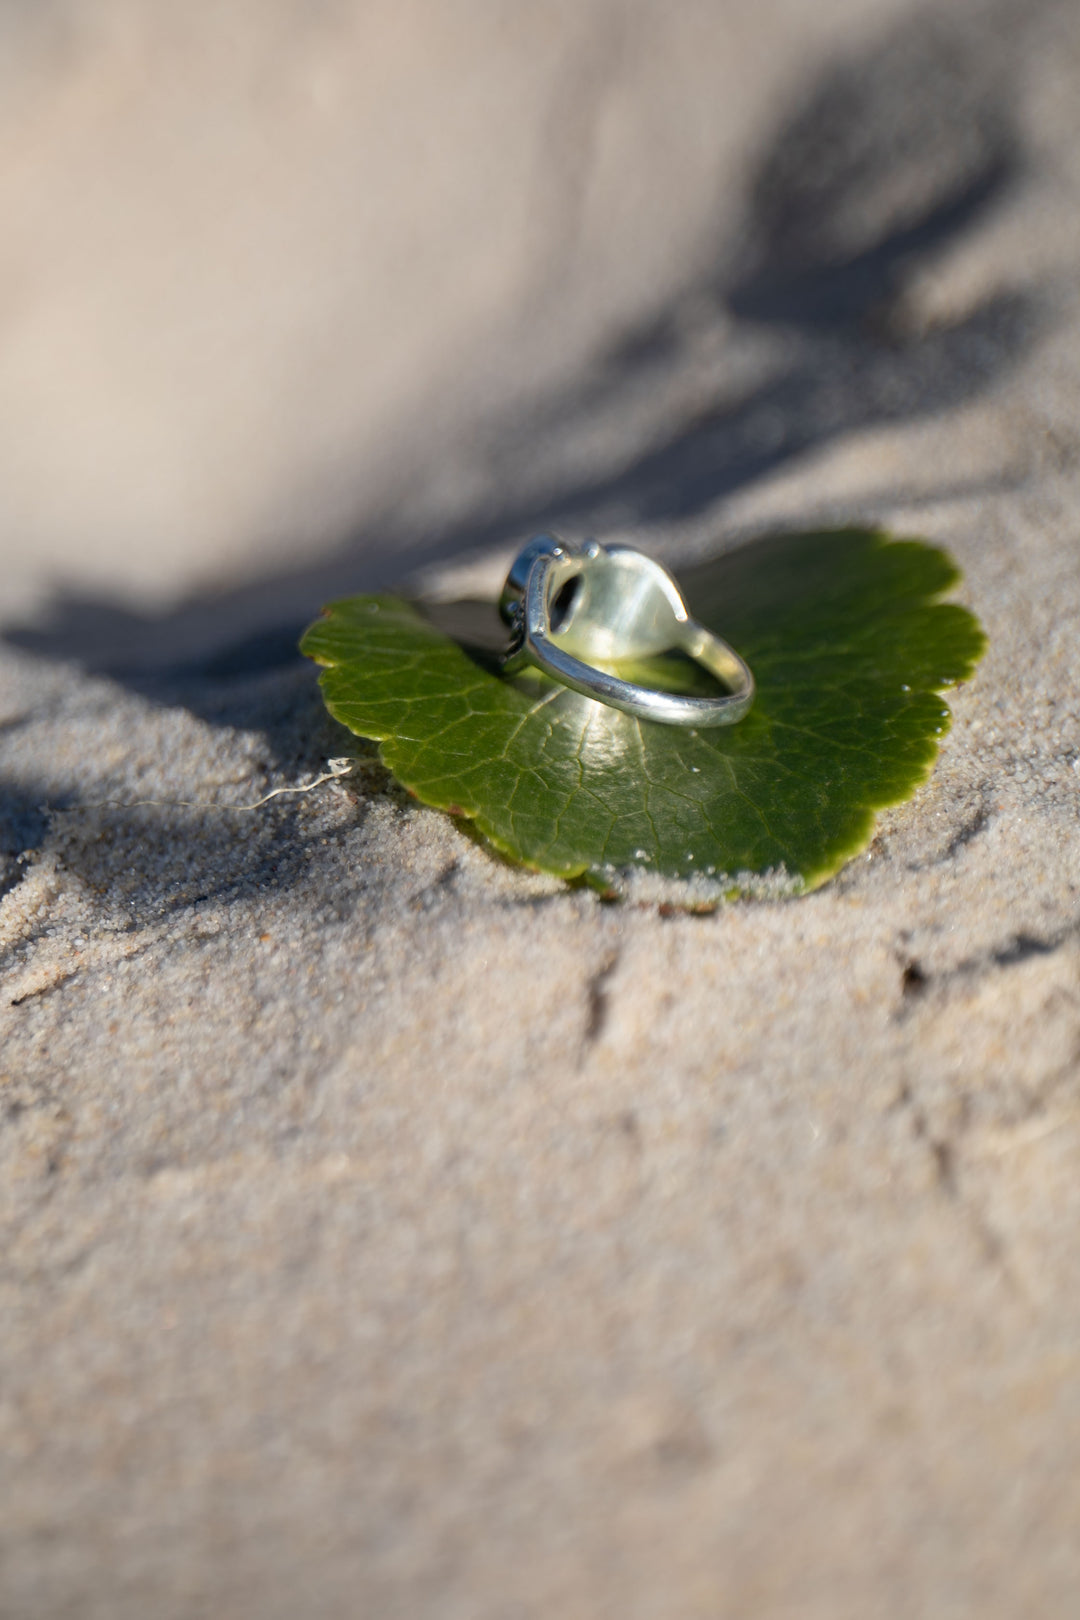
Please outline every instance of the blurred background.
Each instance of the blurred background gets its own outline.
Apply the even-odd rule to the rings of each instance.
[[[286,656],[300,626],[327,597],[409,578],[432,589],[494,584],[519,539],[540,522],[631,537],[663,554],[713,548],[772,521],[882,520],[1026,473],[1014,428],[985,413],[945,447],[932,429],[944,409],[973,409],[1048,338],[1073,293],[1080,177],[1080,25],[1069,0],[818,0],[680,0],[660,7],[645,0],[474,0],[450,7],[426,0],[5,0],[0,12],[0,540],[4,582],[0,622],[20,644],[113,671],[234,656],[251,663]]]

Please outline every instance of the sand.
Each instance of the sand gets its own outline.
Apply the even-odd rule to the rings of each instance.
[[[9,271],[0,377],[0,507],[6,591],[0,648],[0,1469],[0,1612],[9,1620],[324,1620],[737,1620],[1073,1617],[1080,1574],[1080,19],[1069,5],[673,5],[399,5],[84,6],[69,0],[3,25],[8,102],[0,133]],[[413,804],[369,759],[353,778],[252,812],[125,804],[144,799],[242,803],[314,776],[352,741],[328,719],[295,635],[328,596],[400,582],[436,595],[495,590],[518,541],[541,524],[638,543],[676,566],[779,529],[870,522],[946,545],[991,640],[931,778],[833,882],[804,900],[738,903],[701,918],[615,904],[497,861],[453,821]]]

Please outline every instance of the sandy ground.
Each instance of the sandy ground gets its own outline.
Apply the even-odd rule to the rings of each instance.
[[[863,1620],[1072,1619],[1080,1585],[1080,19],[1069,3],[575,4],[58,4],[0,12],[2,642],[0,646],[0,1470],[0,1612],[6,1620],[352,1620]],[[614,905],[498,863],[450,821],[412,805],[379,771],[252,813],[118,806],[140,798],[244,801],[314,774],[349,741],[327,718],[294,638],[325,597],[406,578],[431,593],[495,588],[518,540],[541,524],[633,540],[676,564],[779,528],[875,522],[948,545],[991,641],[932,779],[833,883],[804,901],[734,905],[707,919]]]

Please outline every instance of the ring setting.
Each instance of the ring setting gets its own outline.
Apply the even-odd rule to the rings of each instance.
[[[754,698],[754,678],[747,664],[726,642],[691,617],[676,581],[662,565],[629,545],[588,543],[579,549],[547,533],[532,538],[515,558],[500,596],[499,610],[512,635],[502,658],[502,671],[510,676],[529,666],[537,667],[567,688],[636,717],[670,725],[707,728],[737,723],[750,711]],[[691,696],[624,680],[607,666],[653,658],[676,650],[699,665],[726,689],[716,697]]]

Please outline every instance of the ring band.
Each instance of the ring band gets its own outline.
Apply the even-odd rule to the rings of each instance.
[[[590,543],[580,550],[547,534],[536,536],[523,548],[508,574],[498,607],[513,636],[501,662],[504,673],[513,674],[531,664],[572,690],[637,717],[671,725],[709,728],[736,723],[746,715],[754,700],[754,680],[748,665],[729,645],[690,616],[675,580],[659,563],[630,546]],[[684,653],[729,689],[719,697],[693,697],[628,682],[598,665],[653,657],[674,650]]]

